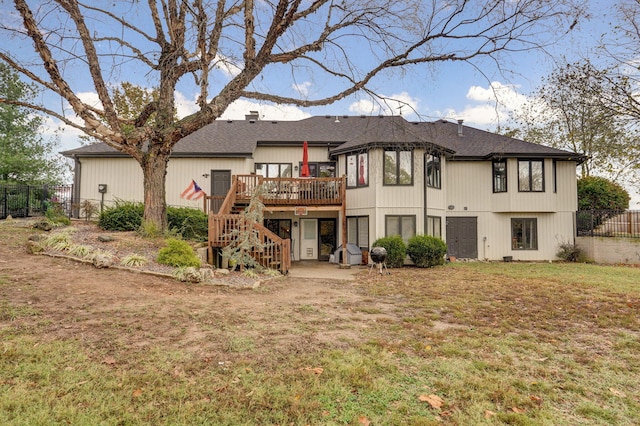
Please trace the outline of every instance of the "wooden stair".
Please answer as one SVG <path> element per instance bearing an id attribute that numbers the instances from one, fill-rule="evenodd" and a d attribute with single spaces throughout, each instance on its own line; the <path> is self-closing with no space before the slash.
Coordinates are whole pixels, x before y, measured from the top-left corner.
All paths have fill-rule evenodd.
<path id="1" fill-rule="evenodd" d="M 238 200 L 238 180 L 234 177 L 231 187 L 218 212 L 209 211 L 208 222 L 209 231 L 208 246 L 209 258 L 213 258 L 213 249 L 223 249 L 236 241 L 234 236 L 239 230 L 252 232 L 251 237 L 258 243 L 249 250 L 249 254 L 261 267 L 278 270 L 285 275 L 291 267 L 291 244 L 290 239 L 283 239 L 259 223 L 253 223 L 246 221 L 240 213 L 249 205 L 249 201 L 245 196 Z"/>

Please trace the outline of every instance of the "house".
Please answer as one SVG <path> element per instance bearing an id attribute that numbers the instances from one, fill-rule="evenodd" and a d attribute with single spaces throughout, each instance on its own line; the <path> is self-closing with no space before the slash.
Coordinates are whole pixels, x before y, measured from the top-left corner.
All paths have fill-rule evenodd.
<path id="1" fill-rule="evenodd" d="M 264 227 L 281 238 L 290 241 L 289 249 L 292 260 L 327 260 L 341 244 L 352 243 L 367 251 L 377 238 L 400 234 L 405 241 L 417 233 L 439 236 L 447 243 L 449 257 L 500 260 L 508 256 L 515 260 L 538 261 L 555 259 L 559 244 L 574 241 L 577 204 L 576 165 L 584 160 L 583 155 L 527 142 L 465 126 L 461 121 L 410 122 L 399 116 L 316 116 L 297 121 L 265 121 L 253 113 L 244 120 L 217 121 L 184 138 L 176 145 L 169 163 L 166 182 L 168 204 L 202 208 L 202 202 L 185 201 L 178 196 L 192 178 L 210 195 L 211 214 L 232 214 L 230 203 L 246 202 L 256 184 L 268 184 Z M 75 161 L 76 200 L 93 200 L 108 204 L 117 199 L 143 200 L 142 173 L 136 161 L 101 143 L 63 152 Z M 308 142 L 308 163 L 312 179 L 300 179 L 304 141 Z M 221 221 L 213 228 L 210 221 L 210 235 L 225 226 Z"/>

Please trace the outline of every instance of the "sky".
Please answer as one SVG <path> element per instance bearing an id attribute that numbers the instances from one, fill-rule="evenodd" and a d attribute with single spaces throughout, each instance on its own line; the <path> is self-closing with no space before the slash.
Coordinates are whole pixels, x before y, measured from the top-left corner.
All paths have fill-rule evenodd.
<path id="1" fill-rule="evenodd" d="M 310 108 L 300 108 L 288 105 L 276 105 L 240 99 L 231 105 L 221 118 L 240 120 L 250 111 L 259 111 L 262 120 L 298 120 L 314 115 L 402 115 L 409 121 L 430 121 L 440 119 L 457 120 L 462 119 L 466 125 L 492 131 L 510 125 L 510 113 L 531 99 L 532 93 L 555 66 L 554 57 L 570 61 L 586 57 L 593 58 L 600 36 L 609 30 L 608 24 L 611 20 L 610 2 L 606 0 L 589 0 L 589 13 L 592 19 L 582 19 L 569 33 L 559 37 L 556 43 L 548 47 L 545 53 L 530 51 L 510 54 L 498 64 L 488 61 L 480 62 L 477 67 L 464 63 L 441 63 L 429 68 L 412 69 L 391 78 L 376 80 L 376 89 L 379 94 L 407 103 L 401 108 L 391 104 L 385 109 L 363 94 L 358 94 L 326 106 Z M 291 81 L 284 78 L 279 78 L 264 84 L 312 97 L 323 94 L 322 82 L 308 81 Z M 48 119 L 44 131 L 49 134 L 58 129 L 61 151 L 75 148 L 81 145 L 78 131 L 64 126 L 56 120 Z M 196 111 L 196 93 L 192 87 L 179 85 L 176 95 L 178 115 L 183 116 Z M 11 3 L 0 1 L 0 22 L 9 22 Z M 82 100 L 93 100 L 97 105 L 97 95 L 90 90 L 80 93 Z M 228 78 L 238 71 L 231 68 L 218 70 L 221 78 Z M 634 192 L 632 208 L 640 208 L 640 195 Z M 125 77 L 130 80 L 137 76 L 132 69 L 132 74 Z"/>

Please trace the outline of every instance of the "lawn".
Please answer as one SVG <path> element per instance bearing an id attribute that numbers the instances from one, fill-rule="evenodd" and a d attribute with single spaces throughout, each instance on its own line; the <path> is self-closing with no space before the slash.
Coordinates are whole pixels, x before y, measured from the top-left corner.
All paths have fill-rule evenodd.
<path id="1" fill-rule="evenodd" d="M 0 425 L 102 424 L 231 425 L 482 425 L 636 424 L 640 416 L 640 268 L 580 264 L 510 263 L 456 263 L 432 269 L 392 269 L 390 277 L 361 272 L 354 283 L 278 278 L 252 290 L 189 285 L 120 271 L 103 271 L 57 259 L 18 253 L 23 236 L 12 234 L 13 243 L 0 252 L 0 392 Z M 64 275 L 53 281 L 52 274 L 15 265 L 23 259 Z M 7 261 L 10 250 L 16 261 Z"/>

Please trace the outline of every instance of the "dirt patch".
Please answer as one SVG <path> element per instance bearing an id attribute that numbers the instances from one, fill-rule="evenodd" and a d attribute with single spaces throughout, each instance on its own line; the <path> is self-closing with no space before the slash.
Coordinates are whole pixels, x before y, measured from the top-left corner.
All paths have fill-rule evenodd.
<path id="1" fill-rule="evenodd" d="M 171 348 L 196 353 L 204 358 L 225 361 L 241 358 L 248 353 L 274 361 L 282 354 L 350 345 L 366 338 L 362 331 L 382 317 L 387 321 L 398 320 L 393 312 L 383 312 L 376 301 L 363 298 L 358 289 L 365 282 L 357 279 L 351 282 L 283 277 L 264 280 L 258 289 L 239 285 L 187 284 L 168 278 L 111 268 L 101 269 L 66 258 L 27 254 L 26 245 L 29 236 L 40 232 L 31 228 L 27 222 L 0 223 L 0 235 L 4 243 L 0 247 L 0 295 L 12 311 L 5 310 L 0 322 L 1 329 L 30 329 L 47 339 L 78 339 L 99 356 L 155 347 Z M 90 224 L 75 223 L 74 241 L 107 250 L 119 258 L 129 253 L 143 254 L 152 260 L 161 242 L 142 238 L 134 233 L 109 233 L 114 239 L 109 242 L 99 242 L 97 236 L 106 234 Z M 239 273 L 219 278 L 228 284 L 245 279 Z M 152 263 L 147 268 L 160 272 L 162 267 Z"/>

